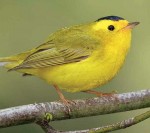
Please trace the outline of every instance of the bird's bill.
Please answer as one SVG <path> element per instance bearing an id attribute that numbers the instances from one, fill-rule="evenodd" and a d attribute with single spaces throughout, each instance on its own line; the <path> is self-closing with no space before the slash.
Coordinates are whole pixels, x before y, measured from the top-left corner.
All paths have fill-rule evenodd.
<path id="1" fill-rule="evenodd" d="M 132 23 L 128 23 L 128 25 L 122 29 L 132 29 L 141 22 L 130 22 Z"/>

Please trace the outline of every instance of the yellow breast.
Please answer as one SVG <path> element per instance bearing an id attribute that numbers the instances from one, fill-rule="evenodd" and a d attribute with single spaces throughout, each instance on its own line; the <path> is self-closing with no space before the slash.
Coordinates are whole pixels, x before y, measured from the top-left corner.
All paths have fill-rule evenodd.
<path id="1" fill-rule="evenodd" d="M 122 47 L 120 46 L 125 44 L 118 45 L 118 47 L 113 47 L 113 43 L 112 45 L 111 43 L 102 49 L 101 48 L 97 50 L 88 58 L 87 59 L 80 62 L 73 63 L 47 68 L 40 69 L 37 76 L 44 79 L 45 80 L 49 83 L 58 85 L 60 88 L 65 90 L 69 92 L 73 92 L 89 90 L 100 86 L 106 83 L 115 76 L 124 62 L 126 54 L 128 50 L 130 42 L 130 40 L 126 41 L 122 41 L 122 43 L 129 43 L 125 45 L 127 47 Z"/>

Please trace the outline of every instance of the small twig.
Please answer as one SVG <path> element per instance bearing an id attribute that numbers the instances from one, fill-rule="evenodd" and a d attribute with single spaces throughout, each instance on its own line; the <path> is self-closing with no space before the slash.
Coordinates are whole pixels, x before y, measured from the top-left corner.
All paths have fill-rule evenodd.
<path id="1" fill-rule="evenodd" d="M 6 109 L 0 110 L 0 128 L 1 128 L 18 125 L 23 124 L 31 123 L 35 122 L 38 118 L 42 117 L 45 113 L 47 113 L 51 114 L 51 121 L 61 120 L 68 119 L 79 118 L 83 117 L 99 115 L 112 113 L 121 112 L 125 111 L 138 109 L 143 108 L 150 107 L 150 90 L 142 90 L 142 91 L 126 93 L 122 94 L 116 94 L 115 97 L 105 96 L 107 97 L 100 97 L 92 98 L 84 100 L 75 100 L 73 101 L 77 104 L 71 104 L 69 105 L 70 111 L 68 111 L 68 107 L 63 104 L 64 103 L 58 102 L 43 103 L 35 104 L 25 105 L 17 107 L 14 107 Z"/>
<path id="2" fill-rule="evenodd" d="M 45 132 L 46 133 L 50 133 L 55 131 L 48 123 L 47 121 L 37 121 L 39 122 L 35 122 L 40 126 L 41 126 L 41 127 Z"/>
<path id="3" fill-rule="evenodd" d="M 44 116 L 43 114 L 43 119 L 42 117 L 37 119 L 35 123 L 39 125 L 44 131 L 46 133 L 55 133 L 59 131 L 56 131 L 53 127 L 49 125 L 50 120 L 51 122 L 51 116 L 52 118 L 51 114 L 47 113 L 46 112 Z"/>
<path id="4" fill-rule="evenodd" d="M 45 133 L 55 133 L 59 131 L 56 131 L 53 127 L 49 125 L 48 121 L 44 120 L 40 121 L 37 121 L 36 124 L 37 124 L 43 129 Z"/>
<path id="5" fill-rule="evenodd" d="M 134 125 L 147 119 L 150 118 L 150 111 L 148 111 L 144 113 L 139 115 L 132 118 L 130 118 L 128 119 L 114 124 L 102 127 L 93 129 L 88 130 L 90 131 L 87 130 L 87 132 L 94 133 L 105 133 L 117 130 L 123 129 Z M 83 133 L 83 131 L 79 132 L 71 132 L 74 133 Z M 64 133 L 66 133 L 65 131 Z M 84 131 L 85 133 L 85 130 Z"/>

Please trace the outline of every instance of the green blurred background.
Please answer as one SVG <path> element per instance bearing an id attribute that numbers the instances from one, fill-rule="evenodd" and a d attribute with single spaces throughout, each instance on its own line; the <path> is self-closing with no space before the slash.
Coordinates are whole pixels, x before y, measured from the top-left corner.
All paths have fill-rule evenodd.
<path id="1" fill-rule="evenodd" d="M 142 23 L 137 27 L 133 31 L 132 47 L 129 53 L 125 64 L 118 75 L 111 82 L 97 90 L 108 92 L 116 90 L 120 93 L 145 89 L 150 87 L 150 47 L 150 7 L 150 0 L 124 0 L 126 1 L 116 0 L 111 1 L 109 0 L 0 0 L 0 56 L 7 56 L 21 52 L 29 49 L 35 47 L 45 41 L 49 34 L 54 32 L 60 28 L 93 21 L 101 17 L 109 15 L 117 15 L 125 18 L 130 21 L 139 21 Z M 20 73 L 14 72 L 7 73 L 7 69 L 1 68 L 0 71 L 0 109 L 9 108 L 9 107 L 39 102 L 53 101 L 59 99 L 54 89 L 43 81 L 35 77 L 29 77 L 23 78 Z M 92 128 L 120 121 L 146 111 L 146 109 L 139 110 L 121 113 L 85 118 L 70 120 L 52 122 L 51 125 L 55 128 L 61 130 L 72 130 Z M 0 129 L 0 133 L 43 133 L 41 128 L 34 124 L 28 124 L 4 129 Z M 148 133 L 150 132 L 150 118 L 141 123 L 124 130 L 115 131 L 115 133 L 139 133 L 143 132 Z M 79 93 L 72 94 L 63 92 L 68 99 L 77 99 L 81 98 L 92 97 L 91 95 Z"/>

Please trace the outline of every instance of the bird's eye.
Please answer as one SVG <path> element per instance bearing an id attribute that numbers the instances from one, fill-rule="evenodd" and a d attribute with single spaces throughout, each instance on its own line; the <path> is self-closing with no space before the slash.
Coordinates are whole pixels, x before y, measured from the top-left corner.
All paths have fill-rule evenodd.
<path id="1" fill-rule="evenodd" d="M 109 25 L 108 28 L 108 30 L 112 31 L 116 28 L 112 25 Z"/>

